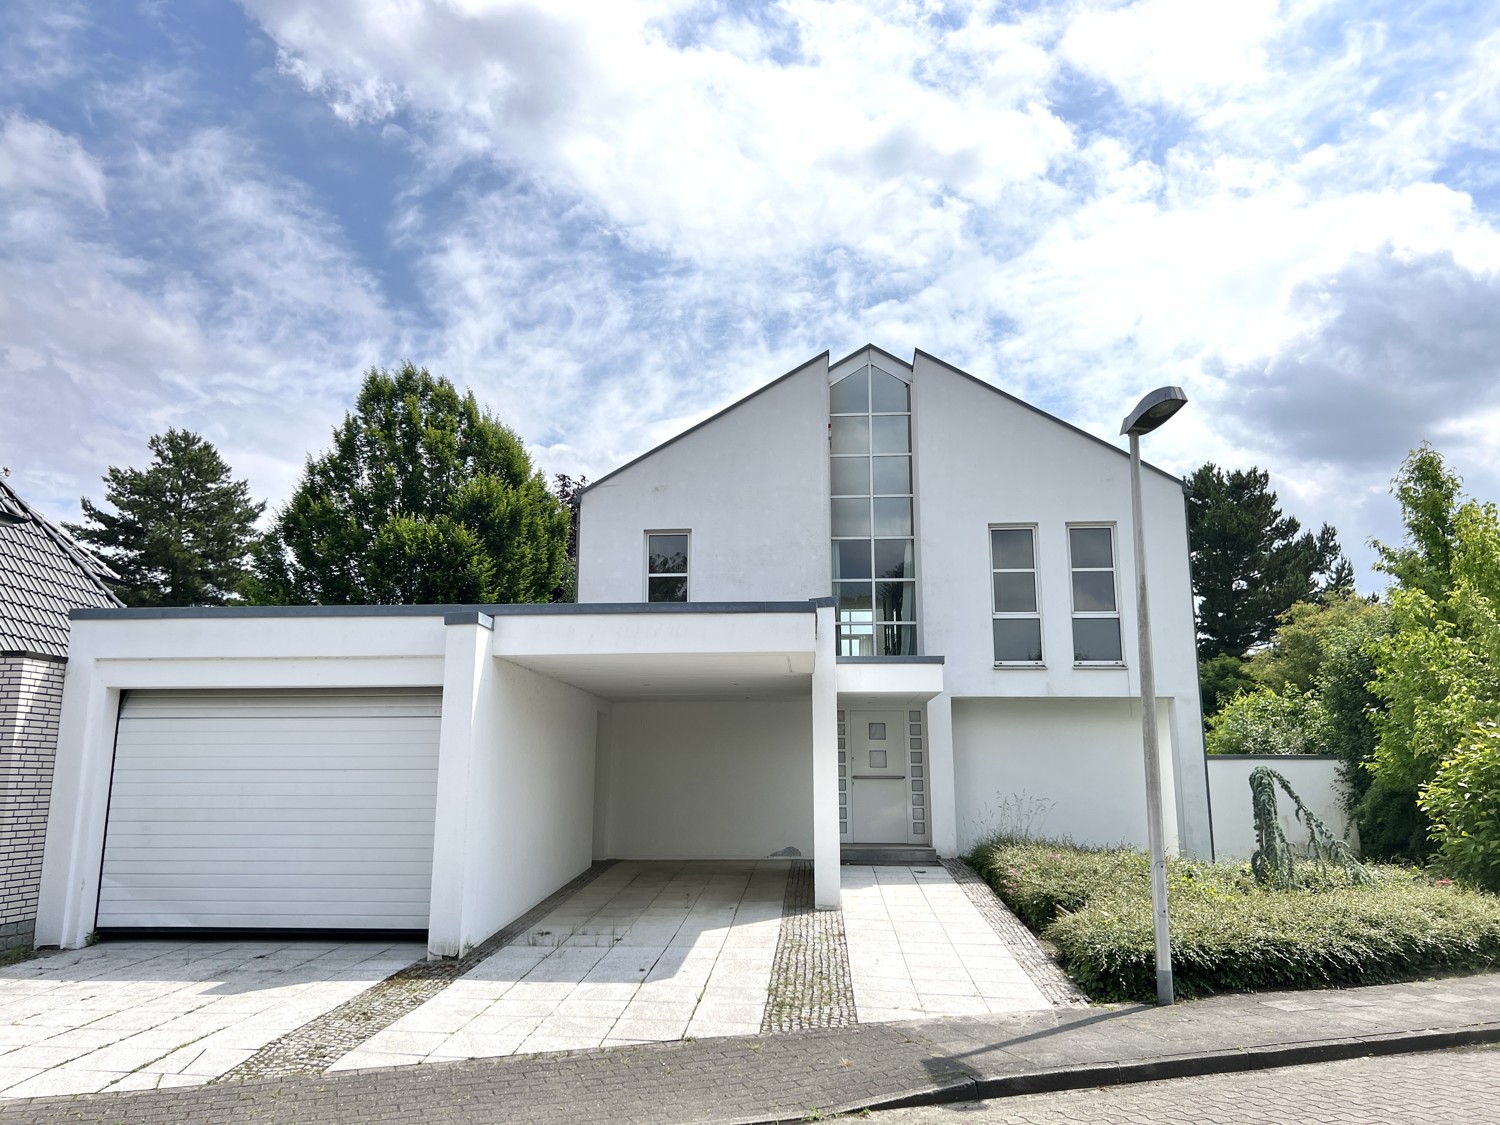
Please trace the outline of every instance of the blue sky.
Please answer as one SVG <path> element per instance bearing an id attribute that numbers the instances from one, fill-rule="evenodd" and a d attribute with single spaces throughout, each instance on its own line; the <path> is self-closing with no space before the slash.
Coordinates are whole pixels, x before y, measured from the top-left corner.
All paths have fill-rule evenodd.
<path id="1" fill-rule="evenodd" d="M 57 517 L 72 519 L 108 464 L 145 464 L 147 436 L 173 425 L 202 432 L 274 507 L 294 488 L 305 455 L 324 448 L 368 368 L 411 360 L 466 386 L 524 437 L 544 471 L 599 475 L 821 350 L 840 355 L 870 340 L 900 355 L 921 347 L 1106 438 L 1142 391 L 1169 381 L 1185 387 L 1193 406 L 1149 441 L 1148 457 L 1179 473 L 1204 462 L 1268 468 L 1287 508 L 1306 523 L 1333 522 L 1369 589 L 1367 538 L 1399 534 L 1388 482 L 1408 449 L 1429 439 L 1483 499 L 1500 499 L 1500 15 L 1495 5 L 1177 0 L 1022 3 L 380 3 L 368 0 L 106 3 L 12 0 L 0 10 L 0 454 L 18 491 Z"/>

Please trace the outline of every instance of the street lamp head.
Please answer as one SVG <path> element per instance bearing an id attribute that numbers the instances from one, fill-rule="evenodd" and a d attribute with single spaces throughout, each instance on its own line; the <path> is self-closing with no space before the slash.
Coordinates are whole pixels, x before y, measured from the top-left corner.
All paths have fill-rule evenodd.
<path id="1" fill-rule="evenodd" d="M 1132 412 L 1122 422 L 1120 433 L 1124 435 L 1139 436 L 1150 432 L 1159 427 L 1188 402 L 1187 397 L 1180 387 L 1166 386 L 1152 391 L 1143 397 Z"/>

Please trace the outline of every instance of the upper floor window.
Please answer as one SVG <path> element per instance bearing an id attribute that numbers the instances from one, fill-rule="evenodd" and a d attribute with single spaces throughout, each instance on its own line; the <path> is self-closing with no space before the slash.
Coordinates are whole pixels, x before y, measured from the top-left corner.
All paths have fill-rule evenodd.
<path id="1" fill-rule="evenodd" d="M 1111 526 L 1073 526 L 1068 529 L 1069 539 L 1073 618 L 1074 659 L 1076 663 L 1123 663 L 1121 632 L 1116 589 L 1114 534 Z"/>
<path id="2" fill-rule="evenodd" d="M 1043 659 L 1036 569 L 1035 528 L 1025 527 L 990 527 L 990 543 L 992 570 L 992 624 L 995 664 L 1040 664 Z"/>
<path id="3" fill-rule="evenodd" d="M 653 532 L 647 534 L 647 601 L 652 602 L 687 602 L 689 588 L 689 532 Z"/>
<path id="4" fill-rule="evenodd" d="M 905 381 L 873 364 L 866 364 L 830 386 L 830 497 L 833 593 L 837 601 L 838 651 L 840 655 L 912 655 L 917 651 L 910 387 Z"/>

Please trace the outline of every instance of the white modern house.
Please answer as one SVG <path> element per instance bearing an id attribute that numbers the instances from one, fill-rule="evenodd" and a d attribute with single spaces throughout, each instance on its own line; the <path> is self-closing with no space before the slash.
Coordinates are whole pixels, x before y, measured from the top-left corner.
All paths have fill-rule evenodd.
<path id="1" fill-rule="evenodd" d="M 75 613 L 36 940 L 78 946 L 92 930 L 284 928 L 426 930 L 433 955 L 452 955 L 482 940 L 599 859 L 810 857 L 819 905 L 838 905 L 841 848 L 872 844 L 957 854 L 1020 813 L 1037 832 L 1102 843 L 1146 841 L 1126 453 L 917 350 L 909 362 L 868 346 L 834 363 L 824 353 L 589 487 L 581 503 L 578 605 L 86 610 Z M 1183 494 L 1177 478 L 1149 469 L 1144 480 L 1167 846 L 1192 856 L 1211 851 Z"/>

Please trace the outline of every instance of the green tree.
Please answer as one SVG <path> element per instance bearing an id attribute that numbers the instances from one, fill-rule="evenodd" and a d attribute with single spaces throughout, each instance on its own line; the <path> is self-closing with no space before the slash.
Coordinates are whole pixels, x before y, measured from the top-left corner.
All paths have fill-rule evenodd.
<path id="1" fill-rule="evenodd" d="M 1254 681 L 1280 693 L 1291 691 L 1305 693 L 1317 689 L 1324 666 L 1334 648 L 1350 633 L 1364 634 L 1363 622 L 1366 617 L 1383 617 L 1384 610 L 1377 601 L 1343 593 L 1331 593 L 1322 602 L 1298 602 L 1278 616 L 1278 625 L 1268 644 L 1251 655 L 1247 663 L 1247 673 Z"/>
<path id="2" fill-rule="evenodd" d="M 1388 606 L 1373 601 L 1324 637 L 1322 658 L 1313 685 L 1323 707 L 1325 750 L 1341 759 L 1340 773 L 1346 787 L 1346 809 L 1357 826 L 1366 855 L 1388 858 L 1413 854 L 1408 846 L 1415 830 L 1419 841 L 1423 830 L 1411 817 L 1391 817 L 1386 792 L 1377 793 L 1365 801 L 1374 777 L 1367 766 L 1373 761 L 1379 735 L 1374 722 L 1384 703 L 1368 687 L 1375 676 L 1375 648 L 1391 629 Z"/>
<path id="3" fill-rule="evenodd" d="M 1374 778 L 1363 802 L 1373 811 L 1377 801 L 1390 821 L 1407 825 L 1416 838 L 1411 847 L 1420 854 L 1422 832 L 1428 827 L 1418 799 L 1456 750 L 1473 737 L 1478 725 L 1500 719 L 1500 515 L 1495 506 L 1462 498 L 1460 480 L 1448 470 L 1437 453 L 1425 444 L 1408 457 L 1392 488 L 1403 508 L 1404 540 L 1399 547 L 1376 544 L 1381 569 L 1396 579 L 1389 596 L 1391 629 L 1373 648 L 1375 671 L 1370 687 L 1386 706 L 1373 717 L 1379 741 L 1368 767 Z M 1444 844 L 1442 827 L 1431 827 L 1441 852 Z"/>
<path id="4" fill-rule="evenodd" d="M 553 491 L 568 512 L 569 520 L 566 553 L 567 563 L 563 578 L 553 592 L 551 601 L 570 603 L 576 601 L 577 586 L 578 535 L 582 493 L 588 486 L 588 479 L 585 475 L 578 478 L 559 473 L 554 476 Z"/>
<path id="5" fill-rule="evenodd" d="M 233 480 L 230 468 L 208 441 L 186 430 L 170 429 L 147 440 L 154 460 L 146 470 L 110 466 L 104 476 L 105 500 L 115 511 L 103 510 L 86 497 L 80 499 L 85 522 L 65 526 L 79 541 L 95 549 L 121 577 L 115 593 L 129 606 L 221 605 L 232 599 L 246 571 L 249 552 L 255 537 L 254 523 L 264 510 L 264 503 L 251 503 L 246 482 Z"/>
<path id="6" fill-rule="evenodd" d="M 1209 754 L 1257 754 L 1290 755 L 1322 752 L 1324 716 L 1319 700 L 1310 693 L 1293 692 L 1281 694 L 1263 686 L 1231 698 L 1208 722 L 1206 749 Z"/>
<path id="7" fill-rule="evenodd" d="M 1418 802 L 1432 824 L 1432 837 L 1438 845 L 1441 861 L 1450 874 L 1493 892 L 1500 892 L 1500 729 L 1494 722 L 1480 722 L 1439 768 L 1433 779 L 1423 789 Z"/>
<path id="8" fill-rule="evenodd" d="M 1223 653 L 1201 662 L 1199 668 L 1200 692 L 1203 716 L 1206 722 L 1218 713 L 1219 709 L 1240 693 L 1251 691 L 1258 685 L 1248 668 L 1246 660 L 1234 655 Z"/>
<path id="9" fill-rule="evenodd" d="M 360 604 L 510 603 L 547 601 L 566 573 L 568 510 L 547 488 L 516 434 L 478 406 L 471 392 L 461 396 L 451 382 L 407 363 L 394 373 L 372 368 L 351 412 L 334 432 L 332 450 L 307 461 L 302 480 L 257 551 L 251 594 L 256 600 L 281 603 Z"/>
<path id="10" fill-rule="evenodd" d="M 1392 547 L 1375 541 L 1378 558 L 1376 569 L 1389 575 L 1401 589 L 1420 590 L 1435 601 L 1443 599 L 1453 582 L 1453 557 L 1458 541 L 1456 522 L 1461 505 L 1462 479 L 1448 469 L 1440 454 L 1425 442 L 1409 454 L 1393 482 L 1392 492 L 1401 504 L 1404 536 L 1401 545 Z"/>
<path id="11" fill-rule="evenodd" d="M 1243 657 L 1253 646 L 1267 642 L 1277 626 L 1277 616 L 1299 601 L 1317 600 L 1332 590 L 1352 588 L 1352 571 L 1342 557 L 1334 529 L 1326 523 L 1316 534 L 1302 531 L 1299 521 L 1280 512 L 1276 495 L 1269 487 L 1269 474 L 1255 468 L 1225 472 L 1210 461 L 1186 479 L 1189 534 L 1194 593 L 1198 600 L 1198 648 L 1200 662 L 1224 654 Z"/>

